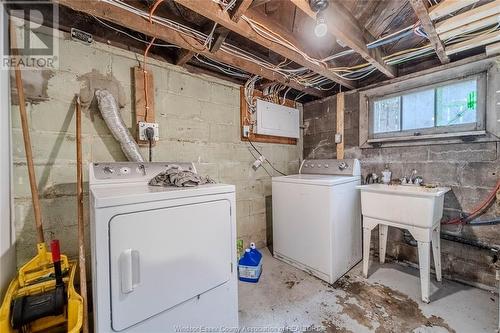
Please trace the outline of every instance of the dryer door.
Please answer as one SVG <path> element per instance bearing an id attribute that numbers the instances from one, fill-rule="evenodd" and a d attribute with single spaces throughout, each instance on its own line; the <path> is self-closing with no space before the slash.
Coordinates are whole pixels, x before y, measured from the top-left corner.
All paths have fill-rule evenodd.
<path id="1" fill-rule="evenodd" d="M 119 331 L 145 320 L 150 317 L 167 310 L 187 300 L 197 296 L 228 281 L 231 273 L 231 233 L 230 201 L 222 200 L 125 214 L 113 217 L 109 224 L 110 232 L 110 261 L 112 326 L 114 330 Z"/>

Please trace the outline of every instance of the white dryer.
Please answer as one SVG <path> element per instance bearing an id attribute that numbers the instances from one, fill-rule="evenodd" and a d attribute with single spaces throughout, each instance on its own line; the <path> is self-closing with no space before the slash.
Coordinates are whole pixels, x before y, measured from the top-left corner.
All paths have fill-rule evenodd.
<path id="1" fill-rule="evenodd" d="M 126 163 L 91 163 L 89 169 L 93 302 L 95 332 L 171 332 L 184 330 L 188 327 L 238 327 L 238 314 L 236 252 L 235 189 L 234 185 L 208 184 L 190 188 L 160 187 L 148 186 L 148 181 L 166 168 L 169 163 Z M 183 167 L 195 170 L 192 164 L 180 163 Z"/>
<path id="2" fill-rule="evenodd" d="M 327 159 L 323 160 L 304 160 L 300 167 L 299 174 L 272 178 L 273 228 L 273 252 L 275 257 L 312 274 L 329 283 L 333 283 L 347 272 L 362 259 L 362 233 L 360 203 L 360 195 L 356 187 L 361 181 L 360 165 L 358 160 L 342 160 Z"/>

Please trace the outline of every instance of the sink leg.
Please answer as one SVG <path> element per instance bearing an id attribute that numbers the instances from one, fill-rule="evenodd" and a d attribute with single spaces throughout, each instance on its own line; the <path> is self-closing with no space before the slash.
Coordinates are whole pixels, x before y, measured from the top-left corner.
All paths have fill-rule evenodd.
<path id="1" fill-rule="evenodd" d="M 369 259 L 370 253 L 371 231 L 371 229 L 364 227 L 363 230 L 363 275 L 366 279 L 368 276 Z"/>
<path id="2" fill-rule="evenodd" d="M 418 241 L 419 266 L 420 272 L 421 289 L 422 301 L 426 303 L 430 302 L 429 296 L 430 294 L 430 248 L 431 242 L 426 242 Z"/>
<path id="3" fill-rule="evenodd" d="M 388 226 L 386 225 L 380 224 L 378 225 L 379 231 L 379 259 L 381 264 L 385 263 L 386 250 L 387 242 L 388 230 Z"/>
<path id="4" fill-rule="evenodd" d="M 442 281 L 441 257 L 440 246 L 440 225 L 438 225 L 432 232 L 432 248 L 436 277 L 437 281 Z"/>

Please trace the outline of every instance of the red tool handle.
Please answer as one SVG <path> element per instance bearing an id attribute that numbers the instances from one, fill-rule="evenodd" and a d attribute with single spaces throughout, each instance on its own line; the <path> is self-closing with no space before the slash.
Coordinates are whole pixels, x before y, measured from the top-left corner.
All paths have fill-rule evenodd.
<path id="1" fill-rule="evenodd" d="M 57 240 L 52 240 L 50 245 L 51 247 L 51 249 L 52 259 L 54 263 L 60 261 L 60 250 L 59 241 Z"/>

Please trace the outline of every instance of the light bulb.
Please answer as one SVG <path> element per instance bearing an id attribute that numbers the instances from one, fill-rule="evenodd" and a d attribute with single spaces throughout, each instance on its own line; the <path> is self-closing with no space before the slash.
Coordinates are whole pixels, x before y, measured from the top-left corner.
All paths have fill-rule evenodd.
<path id="1" fill-rule="evenodd" d="M 319 13 L 318 12 L 317 17 L 316 24 L 314 30 L 315 35 L 318 37 L 322 37 L 326 35 L 328 30 L 328 26 L 327 26 L 325 18 Z"/>

